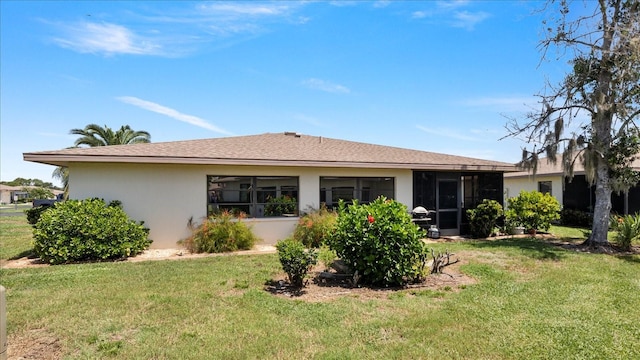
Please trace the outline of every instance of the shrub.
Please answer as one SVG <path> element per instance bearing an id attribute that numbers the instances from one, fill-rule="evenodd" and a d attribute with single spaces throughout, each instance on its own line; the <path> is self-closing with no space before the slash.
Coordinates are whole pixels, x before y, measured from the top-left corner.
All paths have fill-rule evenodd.
<path id="1" fill-rule="evenodd" d="M 335 251 L 331 249 L 328 245 L 324 244 L 319 248 L 318 253 L 318 259 L 323 263 L 325 271 L 328 271 L 331 266 L 336 259 L 337 255 Z"/>
<path id="2" fill-rule="evenodd" d="M 563 208 L 560 213 L 561 221 L 562 225 L 568 226 L 587 227 L 591 227 L 593 219 L 593 214 L 585 211 L 576 210 L 572 209 L 565 209 Z"/>
<path id="3" fill-rule="evenodd" d="M 27 218 L 28 223 L 35 226 L 35 225 L 39 220 L 43 212 L 51 208 L 51 206 L 38 206 L 36 207 L 32 207 L 34 208 L 24 210 L 25 213 Z"/>
<path id="4" fill-rule="evenodd" d="M 34 226 L 34 251 L 43 261 L 53 264 L 60 264 L 78 261 L 114 259 L 135 256 L 148 248 L 152 241 L 148 239 L 149 230 L 140 223 L 130 220 L 127 215 L 120 206 L 108 206 L 102 199 L 88 199 L 84 200 L 70 200 L 60 203 L 41 213 L 40 219 Z"/>
<path id="5" fill-rule="evenodd" d="M 484 199 L 482 203 L 478 205 L 475 209 L 469 209 L 467 212 L 469 218 L 471 230 L 471 235 L 475 238 L 485 238 L 490 236 L 496 226 L 498 220 L 503 213 L 503 209 L 501 204 L 494 200 Z"/>
<path id="6" fill-rule="evenodd" d="M 537 191 L 531 191 L 529 192 L 522 190 L 519 195 L 508 199 L 508 207 L 505 212 L 507 221 L 515 226 L 522 226 L 529 230 L 541 230 L 546 231 L 550 228 L 551 222 L 560 219 L 560 204 L 553 196 L 547 193 L 543 194 Z"/>
<path id="7" fill-rule="evenodd" d="M 293 238 L 303 243 L 307 247 L 319 247 L 326 242 L 325 241 L 335 228 L 337 213 L 329 210 L 323 204 L 320 209 L 311 211 L 300 218 L 294 231 Z"/>
<path id="8" fill-rule="evenodd" d="M 285 214 L 295 214 L 297 205 L 296 199 L 286 195 L 275 197 L 270 197 L 267 202 L 265 206 L 264 212 L 265 216 L 279 216 Z"/>
<path id="9" fill-rule="evenodd" d="M 612 230 L 616 231 L 614 242 L 624 250 L 629 250 L 633 241 L 640 238 L 640 217 L 639 213 L 634 215 L 617 216 L 615 215 L 611 217 L 610 226 Z"/>
<path id="10" fill-rule="evenodd" d="M 210 216 L 200 225 L 196 225 L 189 221 L 189 227 L 191 230 L 191 235 L 187 238 L 179 242 L 188 250 L 194 253 L 216 253 L 251 249 L 257 240 L 256 236 L 252 233 L 251 229 L 242 220 L 245 215 L 241 214 L 237 217 L 230 212 L 225 210 L 217 214 Z"/>
<path id="11" fill-rule="evenodd" d="M 300 242 L 291 238 L 279 241 L 276 245 L 276 248 L 278 252 L 279 260 L 283 269 L 287 275 L 290 283 L 294 287 L 302 287 L 304 284 L 304 280 L 311 267 L 317 263 L 317 252 L 313 249 L 306 250 L 303 244 Z"/>
<path id="12" fill-rule="evenodd" d="M 361 281 L 386 286 L 403 284 L 421 277 L 424 271 L 420 258 L 426 253 L 426 246 L 422 240 L 426 233 L 411 221 L 411 216 L 404 205 L 396 201 L 380 197 L 368 205 L 360 205 L 356 200 L 348 207 L 343 200 L 339 204 L 338 215 L 335 232 L 328 238 L 328 244 L 347 265 L 361 276 Z"/>

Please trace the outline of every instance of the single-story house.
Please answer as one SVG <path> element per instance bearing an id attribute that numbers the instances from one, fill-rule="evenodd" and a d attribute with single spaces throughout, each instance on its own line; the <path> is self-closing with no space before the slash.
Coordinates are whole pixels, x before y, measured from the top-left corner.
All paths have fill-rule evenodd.
<path id="1" fill-rule="evenodd" d="M 240 210 L 246 213 L 254 232 L 267 245 L 291 235 L 302 211 L 319 208 L 322 202 L 331 208 L 341 199 L 368 202 L 382 195 L 405 204 L 410 210 L 418 206 L 435 211 L 435 222 L 443 234 L 458 234 L 467 230 L 465 210 L 488 198 L 503 202 L 503 173 L 517 170 L 513 164 L 314 136 L 286 132 L 196 140 L 70 149 L 25 153 L 24 160 L 69 168 L 69 195 L 70 199 L 99 198 L 122 201 L 124 209 L 132 219 L 144 221 L 149 228 L 154 249 L 176 247 L 176 241 L 189 235 L 187 224 L 190 218 L 197 221 L 220 209 Z M 273 211 L 286 201 L 294 208 Z"/>
<path id="2" fill-rule="evenodd" d="M 535 176 L 531 171 L 510 172 L 504 174 L 505 198 L 517 196 L 521 190 L 529 191 L 536 190 L 545 193 L 549 193 L 557 199 L 563 208 L 588 212 L 592 212 L 595 205 L 595 186 L 590 186 L 586 179 L 583 163 L 577 161 L 574 167 L 574 177 L 570 179 L 565 177 L 560 159 L 555 165 L 546 158 L 540 158 Z M 612 212 L 620 214 L 633 214 L 640 211 L 640 183 L 626 192 L 612 194 Z M 640 159 L 636 159 L 632 165 L 634 169 L 640 171 Z"/>
<path id="3" fill-rule="evenodd" d="M 12 186 L 0 184 L 0 204 L 12 204 L 12 203 L 24 201 L 29 198 L 29 193 L 25 189 L 37 188 L 34 186 Z M 64 192 L 54 189 L 48 189 L 56 196 Z"/>

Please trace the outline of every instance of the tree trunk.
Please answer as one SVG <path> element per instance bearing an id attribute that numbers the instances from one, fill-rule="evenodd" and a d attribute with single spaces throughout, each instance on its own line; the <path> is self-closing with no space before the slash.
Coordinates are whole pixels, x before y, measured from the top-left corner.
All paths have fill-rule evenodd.
<path id="1" fill-rule="evenodd" d="M 611 196 L 612 192 L 608 170 L 606 165 L 602 161 L 598 161 L 597 170 L 595 196 L 595 200 L 596 200 L 594 209 L 592 231 L 590 238 L 585 242 L 592 246 L 599 246 L 608 244 L 607 236 L 609 225 L 610 211 L 612 206 L 611 201 Z"/>

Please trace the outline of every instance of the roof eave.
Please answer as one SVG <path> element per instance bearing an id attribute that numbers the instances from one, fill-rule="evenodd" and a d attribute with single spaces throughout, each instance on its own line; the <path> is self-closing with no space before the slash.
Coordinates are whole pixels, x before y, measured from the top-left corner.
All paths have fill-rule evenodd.
<path id="1" fill-rule="evenodd" d="M 484 165 L 480 164 L 472 165 L 442 164 L 412 163 L 374 162 L 335 161 L 293 160 L 233 159 L 208 158 L 174 157 L 115 156 L 100 156 L 47 154 L 37 153 L 23 153 L 23 160 L 57 166 L 67 166 L 71 163 L 136 163 L 159 164 L 204 165 L 245 165 L 315 167 L 365 168 L 396 169 L 453 171 L 484 171 L 507 172 L 516 171 L 515 166 L 503 165 Z"/>

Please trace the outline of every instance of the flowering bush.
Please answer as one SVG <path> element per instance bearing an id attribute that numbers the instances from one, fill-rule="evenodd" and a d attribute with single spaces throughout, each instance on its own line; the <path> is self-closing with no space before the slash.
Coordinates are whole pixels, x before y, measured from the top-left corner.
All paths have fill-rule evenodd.
<path id="1" fill-rule="evenodd" d="M 611 217 L 610 226 L 612 230 L 616 231 L 614 240 L 617 245 L 626 250 L 629 250 L 633 241 L 640 238 L 640 217 L 639 213 L 634 215 L 617 216 L 615 215 Z"/>
<path id="2" fill-rule="evenodd" d="M 329 210 L 323 205 L 318 210 L 314 210 L 301 217 L 294 231 L 293 238 L 301 242 L 307 247 L 312 247 L 316 248 L 321 246 L 333 231 L 335 227 L 337 217 L 337 213 Z"/>
<path id="3" fill-rule="evenodd" d="M 400 285 L 423 276 L 422 260 L 426 252 L 426 246 L 422 240 L 425 236 L 425 232 L 411 221 L 411 217 L 405 205 L 393 200 L 388 200 L 384 197 L 380 197 L 370 204 L 360 205 L 355 199 L 352 204 L 348 206 L 343 200 L 339 204 L 338 215 L 335 232 L 328 238 L 328 244 L 347 265 L 361 276 L 361 281 L 385 286 L 394 285 Z"/>

